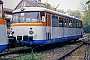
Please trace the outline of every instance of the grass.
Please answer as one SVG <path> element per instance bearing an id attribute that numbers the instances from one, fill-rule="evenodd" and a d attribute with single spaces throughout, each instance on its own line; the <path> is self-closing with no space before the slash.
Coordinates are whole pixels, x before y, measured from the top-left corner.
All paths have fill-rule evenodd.
<path id="1" fill-rule="evenodd" d="M 33 49 L 32 49 L 32 52 L 24 56 L 18 57 L 13 59 L 13 60 L 44 60 L 44 59 L 48 59 L 48 58 L 54 59 L 55 58 L 56 59 L 57 57 L 60 56 L 61 54 L 57 54 L 57 53 L 60 53 L 61 50 L 61 48 L 59 52 L 56 48 L 55 51 L 51 50 L 49 52 L 48 51 L 47 52 L 36 53 L 36 52 L 33 52 Z M 66 46 L 62 48 L 62 50 L 63 52 L 67 52 L 65 50 L 70 50 L 70 49 L 73 49 L 73 47 L 70 46 Z M 55 56 L 53 57 L 53 56 Z M 64 50 L 64 51 L 63 50 Z"/>
<path id="2" fill-rule="evenodd" d="M 17 58 L 12 58 L 9 60 L 41 60 L 46 56 L 41 53 L 39 53 L 33 52 L 33 48 L 32 50 L 31 48 L 32 52 L 27 54 L 25 56 L 15 57 Z"/>
<path id="3" fill-rule="evenodd" d="M 31 52 L 33 53 L 29 54 L 28 54 L 24 56 L 16 57 L 18 58 L 14 58 L 11 60 L 42 60 L 44 56 L 44 55 Z"/>
<path id="4" fill-rule="evenodd" d="M 62 56 L 62 54 L 64 54 L 66 52 L 74 48 L 73 46 L 64 46 L 64 47 L 58 49 L 58 48 L 56 48 L 53 50 L 52 48 L 50 51 L 43 51 L 43 52 L 37 53 L 37 52 L 33 52 L 33 48 L 31 48 L 31 50 L 32 52 L 27 54 L 25 56 L 20 56 L 20 57 L 12 58 L 8 60 L 46 60 L 46 59 L 54 59 L 54 60 L 60 57 L 60 56 Z M 78 51 L 78 53 L 77 52 L 75 52 L 78 55 L 74 56 L 74 53 L 73 56 L 72 56 L 73 58 L 78 58 L 82 54 L 79 54 L 79 53 L 83 53 L 85 51 L 84 48 L 81 48 L 79 50 L 77 50 Z M 83 54 L 82 55 L 83 55 Z"/>

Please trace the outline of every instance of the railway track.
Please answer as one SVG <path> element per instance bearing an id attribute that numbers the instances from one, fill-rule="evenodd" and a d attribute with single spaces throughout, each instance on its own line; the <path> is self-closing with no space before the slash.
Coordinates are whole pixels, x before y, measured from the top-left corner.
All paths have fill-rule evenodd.
<path id="1" fill-rule="evenodd" d="M 89 51 L 89 46 L 90 46 L 89 44 L 90 44 L 90 41 L 87 39 L 85 41 L 70 51 L 66 53 L 58 59 L 57 60 L 68 60 L 69 59 L 69 60 L 72 60 L 73 59 L 73 60 L 90 60 L 90 51 Z M 76 58 L 74 58 L 76 54 L 77 59 Z M 82 49 L 81 51 L 80 49 Z M 84 54 L 82 55 L 82 53 Z M 79 50 L 80 50 L 80 51 Z M 81 52 L 81 53 L 80 53 Z"/>
<path id="2" fill-rule="evenodd" d="M 65 58 L 65 56 L 67 56 L 70 55 L 72 52 L 75 51 L 75 49 L 77 49 L 83 45 L 83 42 L 79 40 L 79 41 L 76 41 L 76 43 L 72 42 L 66 44 L 65 42 L 63 47 L 63 43 L 61 47 L 59 46 L 60 48 L 58 49 L 58 47 L 55 47 L 50 49 L 49 47 L 47 48 L 47 47 L 41 47 L 42 50 L 40 50 L 40 48 L 36 48 L 36 50 L 39 50 L 40 53 L 44 54 L 45 53 L 46 54 L 46 51 L 50 51 L 47 53 L 48 54 L 49 52 L 51 52 L 50 54 L 52 54 L 51 56 L 55 56 L 53 54 L 56 54 L 56 52 L 58 53 L 59 52 L 58 50 L 60 49 L 60 50 L 62 50 L 62 53 L 63 55 L 57 54 L 60 55 L 59 57 L 56 58 L 60 58 L 60 56 L 61 56 L 61 58 Z M 0 57 L 5 59 L 6 57 L 5 56 L 12 56 L 10 58 L 14 58 L 19 56 L 23 56 L 27 54 L 23 54 L 18 52 L 24 52 L 24 51 L 29 49 L 29 51 L 30 51 L 31 47 L 29 48 L 29 47 L 23 47 L 23 48 L 19 49 L 16 48 L 15 52 L 14 50 L 12 51 L 10 50 L 11 52 L 8 52 L 8 53 L 2 53 L 0 55 Z M 68 46 L 68 49 L 70 49 L 70 50 L 68 50 L 69 52 L 66 51 L 63 51 L 64 46 Z M 50 57 L 47 58 L 47 57 L 44 58 L 42 60 L 45 60 L 46 59 L 46 60 L 51 57 Z M 51 51 L 51 50 L 55 49 L 56 51 Z M 70 46 L 73 46 L 73 48 L 71 48 Z M 39 55 L 39 53 L 35 55 Z M 74 49 L 71 51 L 71 49 Z M 74 47 L 73 45 L 75 45 Z M 43 53 L 42 51 L 44 51 Z M 30 55 L 30 52 L 29 52 Z M 54 53 L 51 53 L 54 52 Z M 69 53 L 69 52 L 71 52 Z M 47 55 L 47 56 L 49 56 Z M 64 55 L 66 55 L 64 56 Z M 78 46 L 77 45 L 78 45 Z M 77 46 L 77 47 L 76 46 Z M 67 47 L 66 47 L 67 48 Z M 46 50 L 45 50 L 46 49 Z M 37 51 L 38 52 L 38 51 Z M 57 52 L 58 51 L 58 52 Z M 61 52 L 61 51 L 60 51 Z M 19 54 L 18 53 L 19 53 Z M 56 59 L 55 59 L 56 60 Z"/>
<path id="3" fill-rule="evenodd" d="M 28 50 L 32 49 L 30 48 L 32 47 L 14 47 L 16 48 L 11 48 L 8 50 L 7 48 L 4 52 L 0 53 L 0 59 L 5 59 L 12 58 L 25 55 L 24 53 Z"/>
<path id="4" fill-rule="evenodd" d="M 89 51 L 90 47 L 90 40 L 89 40 L 85 42 L 86 48 L 85 52 L 85 56 L 84 60 L 90 60 L 90 49 Z"/>
<path id="5" fill-rule="evenodd" d="M 76 47 L 72 50 L 68 52 L 59 58 L 58 60 L 63 60 L 67 57 L 70 56 L 71 52 L 72 53 L 77 49 L 84 45 L 84 43 L 80 44 L 80 45 Z"/>

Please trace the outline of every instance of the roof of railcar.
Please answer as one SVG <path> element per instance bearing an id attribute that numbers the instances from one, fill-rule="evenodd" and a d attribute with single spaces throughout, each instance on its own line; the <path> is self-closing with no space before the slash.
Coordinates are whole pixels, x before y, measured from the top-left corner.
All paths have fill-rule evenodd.
<path id="1" fill-rule="evenodd" d="M 30 11 L 42 11 L 49 12 L 50 13 L 59 15 L 71 18 L 78 20 L 81 20 L 72 16 L 68 15 L 58 12 L 45 8 L 41 7 L 23 7 L 18 9 L 17 9 L 12 12 L 15 13 L 21 12 Z M 22 11 L 21 10 L 21 9 L 25 9 Z"/>

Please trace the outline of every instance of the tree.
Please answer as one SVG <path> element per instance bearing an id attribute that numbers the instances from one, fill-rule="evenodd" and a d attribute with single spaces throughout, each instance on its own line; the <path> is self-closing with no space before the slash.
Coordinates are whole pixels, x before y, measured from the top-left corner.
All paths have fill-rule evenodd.
<path id="1" fill-rule="evenodd" d="M 57 9 L 56 11 L 61 13 L 66 14 L 66 11 L 65 11 L 61 9 Z"/>
<path id="2" fill-rule="evenodd" d="M 89 0 L 85 3 L 88 4 L 90 3 L 90 0 Z"/>
<path id="3" fill-rule="evenodd" d="M 73 11 L 69 9 L 70 10 L 67 10 L 68 15 L 73 16 L 80 19 L 81 18 L 81 14 L 79 10 L 73 10 Z"/>
<path id="4" fill-rule="evenodd" d="M 84 11 L 84 15 L 81 17 L 83 21 L 84 28 L 83 28 L 85 33 L 90 33 L 90 3 L 87 8 L 89 8 Z M 84 7 L 84 9 L 85 9 L 85 8 Z"/>
<path id="5" fill-rule="evenodd" d="M 48 8 L 46 9 L 51 9 L 52 10 L 53 9 L 51 5 L 48 3 L 42 3 L 44 4 L 40 7 Z"/>
<path id="6" fill-rule="evenodd" d="M 64 14 L 67 12 L 61 9 L 57 9 L 57 8 L 59 5 L 58 3 L 57 7 L 53 6 L 52 6 L 48 3 L 42 3 L 44 4 L 40 7 L 42 7 L 53 10 Z"/>

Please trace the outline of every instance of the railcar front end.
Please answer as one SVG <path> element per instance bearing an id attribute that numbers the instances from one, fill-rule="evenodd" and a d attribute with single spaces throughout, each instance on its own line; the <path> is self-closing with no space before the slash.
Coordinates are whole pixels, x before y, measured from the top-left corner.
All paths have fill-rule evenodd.
<path id="1" fill-rule="evenodd" d="M 16 24 L 12 24 L 12 27 L 10 28 L 12 28 L 14 32 L 13 35 L 14 36 L 16 37 L 16 40 L 22 40 L 23 44 L 28 46 L 35 45 L 40 45 L 45 44 L 45 35 L 44 37 L 45 33 L 45 27 L 43 23 L 18 23 Z"/>
<path id="2" fill-rule="evenodd" d="M 32 10 L 31 12 L 27 12 L 21 13 L 23 12 L 13 14 L 13 24 L 12 22 L 11 27 L 10 32 L 11 30 L 10 36 L 17 37 L 15 38 L 20 44 L 20 42 L 24 44 L 25 45 L 29 46 L 34 45 L 39 45 L 46 44 L 45 40 L 46 41 L 45 37 L 46 39 L 46 31 L 45 33 L 46 29 L 45 30 L 46 26 L 44 22 L 44 20 L 43 11 L 42 14 L 39 10 L 38 12 L 36 11 L 33 12 Z M 39 20 L 42 19 L 43 19 L 43 21 Z"/>

